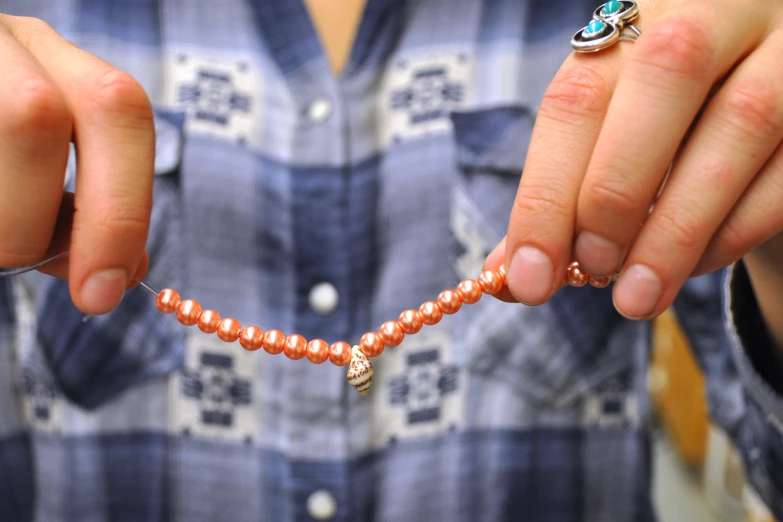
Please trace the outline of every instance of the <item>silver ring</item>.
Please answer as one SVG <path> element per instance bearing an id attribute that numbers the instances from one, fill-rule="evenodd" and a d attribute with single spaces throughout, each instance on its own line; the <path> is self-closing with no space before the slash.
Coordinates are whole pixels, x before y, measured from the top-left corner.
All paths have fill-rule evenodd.
<path id="1" fill-rule="evenodd" d="M 634 41 L 643 33 L 635 26 L 630 23 L 639 16 L 639 8 L 634 0 L 610 0 L 597 8 L 593 14 L 593 19 L 590 24 L 579 31 L 572 38 L 572 47 L 576 52 L 587 53 L 600 51 L 610 47 L 620 40 Z M 632 31 L 633 35 L 621 32 L 626 27 Z"/>

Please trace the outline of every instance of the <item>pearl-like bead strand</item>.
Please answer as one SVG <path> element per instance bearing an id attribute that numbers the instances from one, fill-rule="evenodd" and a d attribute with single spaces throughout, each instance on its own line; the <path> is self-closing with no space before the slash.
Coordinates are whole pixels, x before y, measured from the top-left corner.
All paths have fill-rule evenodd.
<path id="1" fill-rule="evenodd" d="M 498 294 L 506 283 L 506 271 L 502 265 L 497 271 L 485 270 L 476 280 L 468 279 L 461 281 L 454 290 L 450 289 L 442 291 L 434 301 L 426 301 L 417 309 L 408 309 L 402 312 L 396 321 L 385 321 L 377 332 L 367 332 L 361 338 L 359 344 L 353 347 L 341 340 L 330 345 L 320 338 L 308 341 L 300 335 L 294 334 L 287 336 L 280 331 L 273 329 L 266 332 L 255 326 L 244 327 L 234 318 L 222 318 L 215 310 L 203 310 L 198 301 L 191 299 L 183 300 L 175 289 L 167 288 L 156 294 L 156 306 L 163 313 L 170 314 L 175 312 L 180 323 L 187 326 L 197 325 L 200 330 L 209 334 L 216 333 L 220 339 L 226 342 L 239 341 L 242 347 L 252 352 L 262 348 L 271 355 L 283 353 L 291 359 L 297 360 L 305 357 L 313 363 L 320 364 L 329 359 L 336 366 L 352 365 L 348 375 L 349 382 L 363 394 L 368 393 L 372 378 L 372 366 L 368 358 L 380 356 L 385 347 L 395 347 L 401 344 L 406 334 L 411 335 L 417 333 L 426 325 L 437 325 L 445 315 L 457 313 L 464 304 L 469 305 L 478 302 L 484 293 L 492 295 Z M 566 282 L 572 286 L 579 287 L 589 284 L 597 288 L 605 288 L 614 280 L 613 276 L 593 277 L 583 270 L 576 261 L 569 265 L 566 274 Z"/>
<path id="2" fill-rule="evenodd" d="M 232 318 L 221 318 L 218 312 L 209 309 L 203 310 L 199 302 L 192 299 L 183 300 L 175 289 L 167 288 L 156 294 L 156 305 L 161 312 L 169 314 L 176 312 L 177 319 L 185 326 L 197 325 L 205 334 L 217 333 L 218 337 L 227 342 L 239 341 L 246 350 L 254 351 L 263 347 L 268 354 L 284 353 L 291 359 L 300 359 L 306 356 L 311 362 L 319 364 L 328 360 L 339 367 L 348 364 L 351 358 L 350 344 L 340 341 L 331 345 L 320 339 L 309 341 L 297 334 L 286 336 L 278 330 L 270 330 L 265 333 L 258 327 L 250 326 L 243 328 L 239 322 Z M 460 310 L 463 304 L 473 304 L 479 301 L 483 293 L 495 295 L 505 286 L 506 272 L 502 265 L 498 270 L 484 270 L 476 280 L 468 279 L 461 281 L 455 290 L 447 289 L 440 293 L 436 300 L 424 302 L 418 309 L 409 309 L 402 312 L 396 321 L 386 321 L 377 332 L 368 332 L 362 336 L 358 346 L 367 357 L 378 357 L 385 347 L 395 347 L 402 343 L 404 336 L 418 333 L 424 325 L 435 325 L 441 321 L 444 315 L 454 314 Z M 580 287 L 589 284 L 597 288 L 604 288 L 612 282 L 613 276 L 592 277 L 583 270 L 576 261 L 567 268 L 566 280 L 571 286 Z"/>

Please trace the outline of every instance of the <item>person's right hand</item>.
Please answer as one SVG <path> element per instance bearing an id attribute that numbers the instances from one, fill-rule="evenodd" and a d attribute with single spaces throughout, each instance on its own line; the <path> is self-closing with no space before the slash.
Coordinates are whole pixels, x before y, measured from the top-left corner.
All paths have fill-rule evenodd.
<path id="1" fill-rule="evenodd" d="M 148 261 L 145 251 L 151 207 L 155 141 L 152 107 L 143 89 L 132 77 L 68 42 L 42 20 L 0 15 L 0 267 L 13 268 L 31 265 L 69 249 L 70 255 L 40 269 L 52 275 L 68 278 L 73 303 L 87 314 L 105 313 L 116 306 L 135 276 L 145 275 Z M 70 142 L 74 141 L 79 161 L 76 194 L 64 194 L 63 186 Z"/>

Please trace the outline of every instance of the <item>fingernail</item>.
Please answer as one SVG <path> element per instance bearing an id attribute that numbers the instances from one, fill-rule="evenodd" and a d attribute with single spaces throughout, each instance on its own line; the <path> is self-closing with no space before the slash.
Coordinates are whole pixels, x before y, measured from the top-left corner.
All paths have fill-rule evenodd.
<path id="1" fill-rule="evenodd" d="M 643 319 L 653 314 L 662 296 L 663 288 L 660 278 L 653 270 L 646 266 L 638 264 L 632 266 L 621 273 L 615 285 L 614 294 L 614 304 L 618 311 L 624 316 L 630 319 Z"/>
<path id="2" fill-rule="evenodd" d="M 523 246 L 514 253 L 509 268 L 507 283 L 509 289 L 516 299 L 524 303 L 535 304 L 541 303 L 551 294 L 553 283 L 553 264 L 546 254 L 534 247 Z"/>
<path id="3" fill-rule="evenodd" d="M 609 240 L 603 237 L 591 232 L 584 231 L 579 234 L 575 243 L 574 252 L 576 259 L 587 272 L 594 276 L 604 276 L 614 274 L 622 260 L 623 250 L 618 246 Z"/>
<path id="4" fill-rule="evenodd" d="M 81 291 L 81 299 L 86 312 L 93 314 L 99 314 L 108 312 L 118 304 L 123 296 L 128 283 L 128 277 L 126 271 L 122 269 L 107 269 L 95 273 L 89 277 L 83 285 Z"/>

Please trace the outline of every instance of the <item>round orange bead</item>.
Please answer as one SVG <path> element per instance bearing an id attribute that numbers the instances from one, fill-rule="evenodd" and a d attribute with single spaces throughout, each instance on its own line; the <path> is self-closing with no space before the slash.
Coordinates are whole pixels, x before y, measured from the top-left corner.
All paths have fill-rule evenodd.
<path id="1" fill-rule="evenodd" d="M 181 324 L 188 326 L 192 326 L 198 323 L 199 318 L 202 312 L 202 306 L 196 301 L 188 298 L 180 303 L 177 310 L 177 318 Z"/>
<path id="2" fill-rule="evenodd" d="M 589 281 L 591 285 L 597 288 L 604 288 L 608 286 L 612 281 L 612 276 L 594 277 L 590 276 Z"/>
<path id="3" fill-rule="evenodd" d="M 303 358 L 306 353 L 308 344 L 305 338 L 298 334 L 292 334 L 286 338 L 286 341 L 284 347 L 284 351 L 286 356 L 293 360 L 297 360 Z"/>
<path id="4" fill-rule="evenodd" d="M 506 284 L 506 277 L 508 274 L 506 271 L 506 265 L 500 265 L 500 269 L 499 267 L 497 271 L 498 276 L 500 276 L 500 286 L 502 286 Z"/>
<path id="5" fill-rule="evenodd" d="M 488 270 L 481 273 L 479 277 L 478 282 L 484 293 L 491 295 L 497 294 L 501 289 L 503 285 L 503 278 L 495 271 Z"/>
<path id="6" fill-rule="evenodd" d="M 376 357 L 381 354 L 384 348 L 384 344 L 379 334 L 375 332 L 367 332 L 360 338 L 359 346 L 362 352 L 369 358 Z"/>
<path id="7" fill-rule="evenodd" d="M 239 337 L 239 340 L 242 347 L 250 351 L 255 351 L 261 348 L 263 344 L 264 333 L 261 328 L 254 326 L 248 326 L 243 329 Z"/>
<path id="8" fill-rule="evenodd" d="M 479 301 L 482 296 L 482 290 L 478 282 L 472 279 L 467 279 L 459 283 L 456 290 L 463 303 L 468 304 L 473 304 Z"/>
<path id="9" fill-rule="evenodd" d="M 180 295 L 176 290 L 169 288 L 165 288 L 156 296 L 156 307 L 162 312 L 166 314 L 172 313 L 176 311 L 181 301 Z"/>
<path id="10" fill-rule="evenodd" d="M 403 329 L 397 321 L 385 321 L 379 329 L 379 335 L 384 345 L 391 347 L 396 347 L 403 341 L 404 335 Z"/>
<path id="11" fill-rule="evenodd" d="M 462 303 L 459 296 L 456 291 L 448 289 L 450 290 L 445 290 L 440 293 L 437 299 L 439 305 L 444 314 L 455 314 L 461 307 Z"/>
<path id="12" fill-rule="evenodd" d="M 401 313 L 398 319 L 398 323 L 405 334 L 414 334 L 420 331 L 423 325 L 422 318 L 417 310 L 409 309 Z"/>
<path id="13" fill-rule="evenodd" d="M 442 319 L 443 313 L 438 303 L 431 301 L 427 301 L 420 306 L 419 313 L 423 323 L 427 325 L 433 325 L 438 323 Z"/>
<path id="14" fill-rule="evenodd" d="M 217 334 L 220 339 L 226 342 L 235 342 L 239 337 L 242 328 L 240 323 L 236 320 L 232 318 L 226 318 L 221 320 L 217 330 Z"/>
<path id="15" fill-rule="evenodd" d="M 351 347 L 347 342 L 339 341 L 332 344 L 329 351 L 329 358 L 332 363 L 337 366 L 345 366 L 351 361 Z"/>
<path id="16" fill-rule="evenodd" d="M 582 287 L 586 285 L 590 276 L 581 268 L 577 262 L 572 262 L 567 271 L 567 280 L 569 285 L 576 287 Z"/>
<path id="17" fill-rule="evenodd" d="M 266 352 L 272 355 L 280 354 L 284 350 L 286 339 L 285 335 L 280 330 L 273 329 L 266 332 L 263 339 L 263 347 Z"/>
<path id="18" fill-rule="evenodd" d="M 313 339 L 308 344 L 306 353 L 307 359 L 316 364 L 320 364 L 326 361 L 329 357 L 329 346 L 326 341 L 319 339 Z"/>
<path id="19" fill-rule="evenodd" d="M 208 309 L 203 311 L 200 315 L 198 322 L 198 326 L 201 331 L 208 334 L 211 334 L 216 332 L 221 321 L 221 317 L 216 311 Z"/>

